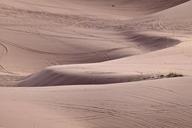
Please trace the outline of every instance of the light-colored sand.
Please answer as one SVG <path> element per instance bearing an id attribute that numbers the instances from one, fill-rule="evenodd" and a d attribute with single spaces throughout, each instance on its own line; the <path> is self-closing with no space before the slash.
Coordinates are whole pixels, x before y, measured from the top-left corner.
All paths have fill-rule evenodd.
<path id="1" fill-rule="evenodd" d="M 47 0 L 36 1 L 36 0 L 31 1 L 13 0 L 3 0 L 0 4 L 0 29 L 1 37 L 0 37 L 2 53 L 1 54 L 1 63 L 2 71 L 17 72 L 29 72 L 29 73 L 38 71 L 45 67 L 53 65 L 66 64 L 88 63 L 105 61 L 133 55 L 145 53 L 149 51 L 161 49 L 170 46 L 176 45 L 179 41 L 169 37 L 154 36 L 151 41 L 151 35 L 147 35 L 137 32 L 141 32 L 142 27 L 148 26 L 143 24 L 147 23 L 137 19 L 129 20 L 134 15 L 138 17 L 137 12 L 155 12 L 184 2 L 187 0 L 176 0 L 173 2 L 168 2 L 164 0 L 154 1 L 145 0 L 132 2 L 128 0 L 124 1 L 113 1 L 109 2 L 97 1 L 88 2 L 84 0 L 79 1 L 75 0 L 71 1 L 67 0 L 63 1 L 59 0 L 55 1 Z M 118 4 L 117 7 L 113 7 L 116 14 L 111 14 L 111 4 Z M 159 46 L 155 47 L 153 43 L 155 40 L 159 41 L 154 44 Z M 132 6 L 130 7 L 124 7 L 129 10 L 123 10 L 124 6 Z M 127 14 L 120 16 L 119 13 L 123 14 L 122 11 Z M 155 16 L 154 20 L 158 22 L 157 18 Z M 149 21 L 150 26 L 154 23 Z M 142 40 L 146 40 L 147 42 L 142 43 Z M 147 18 L 144 20 L 149 20 L 153 18 Z M 90 6 L 94 4 L 94 8 Z M 135 7 L 139 5 L 139 9 Z M 104 17 L 102 14 L 108 15 Z M 101 11 L 91 10 L 96 9 Z M 153 27 L 158 28 L 158 25 Z M 139 29 L 138 31 L 134 29 Z"/>
<path id="2" fill-rule="evenodd" d="M 23 86 L 21 87 L 0 87 L 0 128 L 112 128 L 192 128 L 191 106 L 192 102 L 191 98 L 192 66 L 192 14 L 188 13 L 192 11 L 192 1 L 188 0 L 108 0 L 106 1 L 99 0 L 0 0 L 0 86 Z M 153 78 L 160 74 L 167 74 L 172 72 L 175 73 L 184 74 L 184 78 L 175 78 L 134 82 L 135 81 Z"/>
<path id="3" fill-rule="evenodd" d="M 2 128 L 41 128 L 109 128 L 107 127 L 114 128 L 155 128 L 192 128 L 191 116 L 192 112 L 191 107 L 192 101 L 191 97 L 192 95 L 191 91 L 192 87 L 191 85 L 192 79 L 190 76 L 185 78 L 173 79 L 155 80 L 142 82 L 119 84 L 105 85 L 97 86 L 99 85 L 85 86 L 80 85 L 78 86 L 49 87 L 41 88 L 0 88 L 0 98 L 1 102 L 0 107 L 0 123 Z"/>
<path id="4" fill-rule="evenodd" d="M 192 57 L 192 49 L 190 33 L 191 32 L 190 27 L 191 26 L 190 22 L 192 21 L 191 14 L 187 14 L 186 11 L 191 9 L 192 3 L 191 1 L 178 6 L 164 11 L 159 13 L 134 19 L 130 21 L 122 27 L 117 30 L 118 32 L 126 38 L 127 42 L 123 42 L 123 45 L 130 45 L 128 49 L 124 49 L 124 53 L 133 53 L 132 49 L 136 49 L 141 55 L 137 56 L 127 57 L 113 61 L 109 61 L 98 64 L 87 64 L 63 66 L 55 66 L 44 69 L 44 70 L 34 74 L 23 81 L 18 86 L 43 86 L 50 85 L 87 84 L 96 84 L 133 81 L 143 79 L 142 76 L 146 76 L 154 74 L 166 74 L 172 72 L 180 73 L 184 75 L 192 75 Z M 106 52 L 103 56 L 110 59 L 114 55 L 110 52 Z M 172 17 L 172 12 L 176 12 L 180 12 L 177 16 Z M 182 30 L 179 26 L 180 25 L 184 26 Z M 187 31 L 184 27 L 189 28 Z M 116 50 L 115 53 L 120 54 Z M 131 46 L 132 43 L 136 46 Z M 152 52 L 147 54 L 142 53 Z M 184 15 L 181 13 L 184 12 Z M 185 18 L 185 20 L 181 19 Z"/>

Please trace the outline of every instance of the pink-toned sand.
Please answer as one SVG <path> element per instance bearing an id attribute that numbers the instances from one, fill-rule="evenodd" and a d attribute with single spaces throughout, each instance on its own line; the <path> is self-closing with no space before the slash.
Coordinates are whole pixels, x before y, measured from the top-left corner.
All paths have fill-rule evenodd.
<path id="1" fill-rule="evenodd" d="M 0 0 L 0 87 L 0 128 L 192 128 L 192 112 L 191 108 L 192 102 L 191 96 L 192 68 L 192 13 L 192 1 L 188 0 L 109 0 L 105 1 L 101 0 Z M 185 77 L 179 78 L 166 78 L 169 73 L 181 74 Z"/>

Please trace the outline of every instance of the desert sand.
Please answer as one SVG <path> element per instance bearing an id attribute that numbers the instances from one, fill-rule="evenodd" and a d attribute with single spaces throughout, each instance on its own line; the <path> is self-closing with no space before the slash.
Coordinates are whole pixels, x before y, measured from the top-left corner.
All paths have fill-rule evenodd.
<path id="1" fill-rule="evenodd" d="M 192 1 L 188 0 L 110 0 L 106 1 L 100 0 L 0 0 L 0 106 L 0 128 L 192 128 L 192 101 L 191 97 L 192 67 L 192 13 Z M 167 78 L 169 73 L 180 75 L 184 77 Z"/>

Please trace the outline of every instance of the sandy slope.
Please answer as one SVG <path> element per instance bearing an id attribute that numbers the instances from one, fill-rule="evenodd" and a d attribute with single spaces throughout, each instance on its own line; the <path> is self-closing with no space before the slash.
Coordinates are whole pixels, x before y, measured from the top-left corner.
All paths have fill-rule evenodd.
<path id="1" fill-rule="evenodd" d="M 186 0 L 109 0 L 107 1 L 99 0 L 6 0 L 0 0 L 0 86 L 24 86 L 22 87 L 12 87 L 0 88 L 0 128 L 65 128 L 156 128 L 191 128 L 191 107 L 192 57 L 192 42 L 191 38 L 192 26 L 192 20 L 190 12 L 192 5 L 192 1 Z M 185 78 L 180 78 L 134 82 L 129 83 L 127 82 L 148 79 L 153 75 L 160 74 L 165 74 L 172 72 L 184 74 Z"/>
<path id="2" fill-rule="evenodd" d="M 115 7 L 114 13 L 118 13 L 114 17 L 111 13 L 111 5 L 109 8 L 105 8 L 109 2 L 98 1 L 96 2 L 92 1 L 88 2 L 83 0 L 81 1 L 62 1 L 58 0 L 56 1 L 46 0 L 36 1 L 8 0 L 3 0 L 0 5 L 0 29 L 1 35 L 0 39 L 2 45 L 1 49 L 5 52 L 2 53 L 1 61 L 2 71 L 17 72 L 34 72 L 51 65 L 85 63 L 105 61 L 133 55 L 145 53 L 147 51 L 137 46 L 140 45 L 144 46 L 146 45 L 136 40 L 138 33 L 132 32 L 122 33 L 125 31 L 135 29 L 134 25 L 132 21 L 127 20 L 133 15 L 138 16 L 136 12 L 154 12 L 185 2 L 185 1 L 177 0 L 173 2 L 169 2 L 161 0 L 153 1 L 144 0 L 141 2 L 136 1 L 132 2 L 128 0 L 124 1 L 110 1 L 119 4 L 119 7 Z M 169 43 L 171 47 L 179 42 L 179 41 L 170 39 L 163 45 L 160 48 L 165 48 L 167 43 Z M 161 37 L 156 37 L 151 41 L 159 40 L 158 44 L 164 43 L 167 38 Z M 129 10 L 120 10 L 115 8 L 122 8 L 123 5 L 132 7 L 124 7 Z M 83 6 L 92 8 L 93 3 L 97 10 L 88 9 Z M 123 14 L 122 11 L 128 14 L 119 17 L 119 13 Z M 108 13 L 104 13 L 99 7 L 105 9 Z M 138 44 L 130 41 L 135 39 Z M 63 9 L 56 7 L 63 5 Z M 152 50 L 156 50 L 160 47 L 156 47 L 155 49 L 149 49 Z M 102 14 L 108 14 L 108 16 L 102 16 Z M 150 43 L 147 47 L 151 47 Z M 153 6 L 155 8 L 148 8 Z M 144 24 L 142 21 L 140 25 Z M 139 9 L 135 6 L 139 6 Z M 97 11 L 97 14 L 93 13 Z M 126 24 L 130 22 L 130 25 Z M 54 41 L 54 47 L 52 46 Z M 138 11 L 135 10 L 136 7 Z"/>
<path id="3" fill-rule="evenodd" d="M 94 64 L 62 66 L 56 66 L 44 69 L 43 71 L 37 73 L 30 76 L 20 83 L 19 86 L 41 86 L 52 85 L 91 84 L 101 84 L 108 83 L 121 82 L 125 82 L 143 79 L 142 75 L 146 77 L 151 74 L 165 74 L 171 72 L 175 72 L 180 73 L 186 75 L 192 75 L 192 65 L 192 50 L 191 39 L 190 35 L 191 29 L 190 30 L 191 25 L 190 22 L 192 21 L 191 14 L 185 12 L 191 10 L 192 2 L 190 1 L 188 2 L 173 8 L 152 15 L 146 16 L 132 20 L 120 27 L 117 31 L 122 34 L 127 41 L 125 45 L 134 44 L 141 55 L 137 56 L 129 57 L 117 60 L 111 61 L 106 62 L 98 64 Z M 111 52 L 106 53 L 106 57 L 111 57 Z M 142 53 L 150 52 L 152 51 L 156 51 L 149 54 L 142 55 Z M 175 16 L 172 16 L 174 11 L 179 13 Z M 129 51 L 126 53 L 130 53 L 130 49 L 126 49 Z M 183 27 L 179 28 L 181 24 Z M 135 48 L 133 45 L 131 49 Z"/>
<path id="4" fill-rule="evenodd" d="M 108 127 L 113 128 L 119 127 L 117 128 L 163 128 L 161 127 L 170 128 L 192 128 L 191 117 L 191 106 L 192 102 L 191 97 L 191 84 L 192 80 L 191 77 L 161 80 L 155 80 L 142 82 L 119 84 L 97 86 L 99 85 L 95 85 L 90 86 L 88 85 L 82 86 L 56 87 L 34 88 L 0 88 L 0 98 L 1 102 L 0 107 L 0 123 L 2 128 L 33 128 L 35 127 L 46 128 L 104 128 Z"/>

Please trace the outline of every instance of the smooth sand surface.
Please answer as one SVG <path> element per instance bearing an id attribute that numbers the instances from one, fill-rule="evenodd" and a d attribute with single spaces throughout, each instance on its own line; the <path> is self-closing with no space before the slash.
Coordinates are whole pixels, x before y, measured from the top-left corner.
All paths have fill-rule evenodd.
<path id="1" fill-rule="evenodd" d="M 26 88 L 0 88 L 0 98 L 1 102 L 0 107 L 0 123 L 2 128 L 43 128 L 117 128 L 163 128 L 192 128 L 191 116 L 192 112 L 191 107 L 192 102 L 191 95 L 192 97 L 191 91 L 192 87 L 191 84 L 192 80 L 190 76 L 185 78 L 156 80 L 132 83 L 104 85 L 99 86 L 97 85 L 87 85 L 55 87 L 33 88 L 28 87 Z"/>
<path id="2" fill-rule="evenodd" d="M 192 1 L 188 0 L 173 0 L 169 1 L 165 0 L 97 0 L 0 0 L 0 87 L 0 128 L 192 128 L 191 108 L 192 102 L 191 98 L 192 66 L 192 13 Z M 161 75 L 165 76 L 170 73 L 183 74 L 184 78 L 167 78 L 159 79 Z"/>

